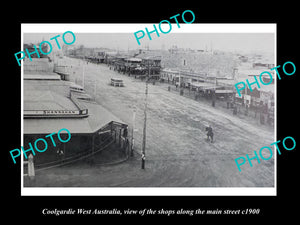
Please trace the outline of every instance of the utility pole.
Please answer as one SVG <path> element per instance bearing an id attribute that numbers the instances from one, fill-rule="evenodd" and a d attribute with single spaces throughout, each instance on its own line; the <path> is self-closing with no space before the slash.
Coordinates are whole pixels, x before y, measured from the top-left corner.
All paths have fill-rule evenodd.
<path id="1" fill-rule="evenodd" d="M 146 78 L 146 85 L 145 96 L 145 100 L 144 117 L 144 122 L 143 133 L 142 150 L 142 163 L 141 168 L 144 169 L 145 169 L 145 156 L 146 140 L 146 131 L 147 115 L 147 104 L 148 88 L 148 81 L 150 77 L 150 63 L 148 60 L 148 76 Z"/>
<path id="2" fill-rule="evenodd" d="M 83 68 L 82 75 L 82 86 L 84 90 L 84 81 L 85 73 L 84 75 L 85 71 L 85 66 L 83 63 L 83 67 L 81 68 Z"/>
<path id="3" fill-rule="evenodd" d="M 142 169 L 145 169 L 145 156 L 146 140 L 146 131 L 147 115 L 147 103 L 148 87 L 148 78 L 146 78 L 146 85 L 145 98 L 145 102 L 144 117 L 144 121 L 143 134 L 142 151 Z"/>
<path id="4" fill-rule="evenodd" d="M 95 81 L 94 92 L 94 101 L 96 101 L 97 89 L 97 81 L 95 77 Z"/>
<path id="5" fill-rule="evenodd" d="M 131 145 L 130 157 L 131 156 L 133 156 L 134 140 L 134 136 L 135 122 L 136 109 L 134 109 L 133 112 L 133 118 L 132 122 L 133 120 L 132 130 Z"/>

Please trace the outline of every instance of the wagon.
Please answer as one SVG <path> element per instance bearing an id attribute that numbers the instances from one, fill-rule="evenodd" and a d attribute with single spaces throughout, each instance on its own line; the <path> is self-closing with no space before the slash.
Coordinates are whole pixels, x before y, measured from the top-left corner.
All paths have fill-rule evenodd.
<path id="1" fill-rule="evenodd" d="M 122 86 L 123 88 L 124 84 L 124 83 L 122 79 L 111 78 L 111 85 L 114 86 L 120 86 L 118 87 Z"/>

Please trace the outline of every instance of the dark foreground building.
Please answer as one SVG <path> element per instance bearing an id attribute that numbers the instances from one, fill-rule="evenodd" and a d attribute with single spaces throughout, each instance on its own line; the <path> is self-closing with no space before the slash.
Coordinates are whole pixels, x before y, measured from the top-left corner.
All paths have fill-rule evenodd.
<path id="1" fill-rule="evenodd" d="M 117 142 L 120 147 L 120 151 L 128 151 L 129 144 L 126 137 L 127 131 L 128 126 L 103 107 L 90 100 L 87 100 L 86 95 L 83 90 L 74 89 L 74 83 L 67 81 L 61 80 L 61 76 L 46 68 L 52 68 L 46 63 L 47 67 L 38 67 L 47 69 L 29 70 L 30 65 L 45 64 L 44 59 L 37 59 L 33 62 L 27 60 L 27 71 L 25 66 L 23 81 L 23 128 L 24 140 L 23 145 L 25 150 L 29 148 L 29 141 L 34 147 L 34 142 L 39 138 L 44 138 L 48 143 L 48 149 L 44 152 L 39 152 L 35 151 L 34 161 L 35 169 L 43 168 L 66 164 L 73 162 L 79 159 L 88 158 L 92 159 L 94 154 L 113 145 Z M 57 135 L 53 135 L 56 146 L 54 147 L 50 138 L 45 138 L 45 136 L 58 131 L 63 128 L 69 129 L 71 136 L 70 141 L 63 143 L 59 141 Z M 66 140 L 68 133 L 62 133 L 61 138 Z M 40 149 L 45 148 L 42 145 Z"/>

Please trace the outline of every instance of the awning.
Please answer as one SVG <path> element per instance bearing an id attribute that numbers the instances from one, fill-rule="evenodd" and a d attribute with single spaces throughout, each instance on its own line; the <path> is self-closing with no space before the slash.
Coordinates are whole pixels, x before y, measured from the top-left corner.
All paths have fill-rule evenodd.
<path id="1" fill-rule="evenodd" d="M 140 62 L 143 60 L 139 58 L 127 58 L 126 60 L 130 62 Z"/>
<path id="2" fill-rule="evenodd" d="M 112 121 L 124 124 L 120 119 L 114 116 L 111 112 L 107 110 L 103 107 L 97 104 L 93 103 L 81 102 L 81 104 L 85 104 L 89 111 L 89 117 L 83 118 L 49 118 L 45 119 L 41 118 L 36 118 L 24 119 L 23 125 L 24 129 L 23 128 L 24 134 L 48 134 L 59 131 L 60 129 L 65 128 L 69 130 L 71 134 L 88 134 L 93 133 L 97 131 Z"/>
<path id="3" fill-rule="evenodd" d="M 215 93 L 218 94 L 228 94 L 233 93 L 236 91 L 230 90 L 215 90 Z"/>
<path id="4" fill-rule="evenodd" d="M 198 82 L 192 82 L 190 85 L 193 87 L 195 87 L 203 89 L 209 89 L 216 88 L 216 85 L 210 83 Z"/>
<path id="5" fill-rule="evenodd" d="M 24 74 L 23 76 L 24 80 L 59 80 L 61 79 L 60 75 L 59 75 L 55 73 L 48 73 L 48 72 L 44 74 L 39 73 L 41 74 Z"/>

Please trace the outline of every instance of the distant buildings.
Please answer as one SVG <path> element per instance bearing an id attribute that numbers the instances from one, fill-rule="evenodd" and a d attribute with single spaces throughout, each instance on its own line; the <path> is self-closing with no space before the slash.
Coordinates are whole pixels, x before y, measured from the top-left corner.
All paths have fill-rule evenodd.
<path id="1" fill-rule="evenodd" d="M 36 46 L 35 47 L 37 48 L 39 56 L 35 53 L 31 54 L 30 57 L 33 58 L 49 58 L 48 56 L 43 54 L 44 53 L 41 53 L 41 51 L 38 46 L 41 45 L 39 44 Z M 29 53 L 31 53 L 35 51 L 34 45 L 35 44 L 29 43 L 31 44 L 25 44 L 23 45 L 23 49 L 27 49 Z M 44 43 L 42 46 L 42 52 L 46 53 L 44 52 L 49 52 L 48 47 L 48 45 Z M 28 58 L 27 54 L 26 57 Z"/>
<path id="2" fill-rule="evenodd" d="M 270 109 L 274 108 L 274 84 L 252 91 L 244 89 L 241 98 L 237 94 L 234 85 L 238 81 L 258 75 L 264 71 L 274 67 L 273 55 L 265 56 L 258 54 L 239 54 L 215 50 L 191 49 L 187 49 L 179 48 L 175 45 L 167 50 L 157 50 L 141 49 L 129 52 L 112 51 L 107 49 L 91 49 L 80 46 L 69 53 L 74 57 L 83 58 L 94 63 L 105 63 L 112 69 L 124 74 L 136 77 L 144 77 L 148 75 L 153 79 L 159 80 L 162 82 L 167 82 L 177 87 L 184 88 L 208 95 L 214 95 L 234 99 L 238 103 L 255 107 L 261 105 L 266 105 Z M 267 76 L 263 78 L 266 83 L 269 79 Z"/>
<path id="3" fill-rule="evenodd" d="M 235 82 L 245 81 L 243 80 L 248 79 L 250 83 L 254 80 L 254 76 L 258 77 L 264 71 L 269 71 L 272 75 L 272 83 L 268 85 L 261 85 L 259 89 L 256 84 L 251 85 L 252 91 L 247 87 L 242 91 L 240 97 L 236 92 L 235 97 L 236 103 L 246 107 L 253 108 L 258 112 L 266 115 L 264 116 L 270 120 L 268 121 L 273 121 L 274 116 L 275 104 L 275 82 L 276 76 L 274 76 L 274 72 L 269 70 L 269 69 L 274 67 L 274 64 L 270 63 L 256 63 L 254 57 L 253 62 L 247 62 L 240 65 L 238 71 L 238 75 Z M 262 80 L 266 83 L 270 83 L 270 78 L 267 74 L 266 76 L 262 76 Z"/>

